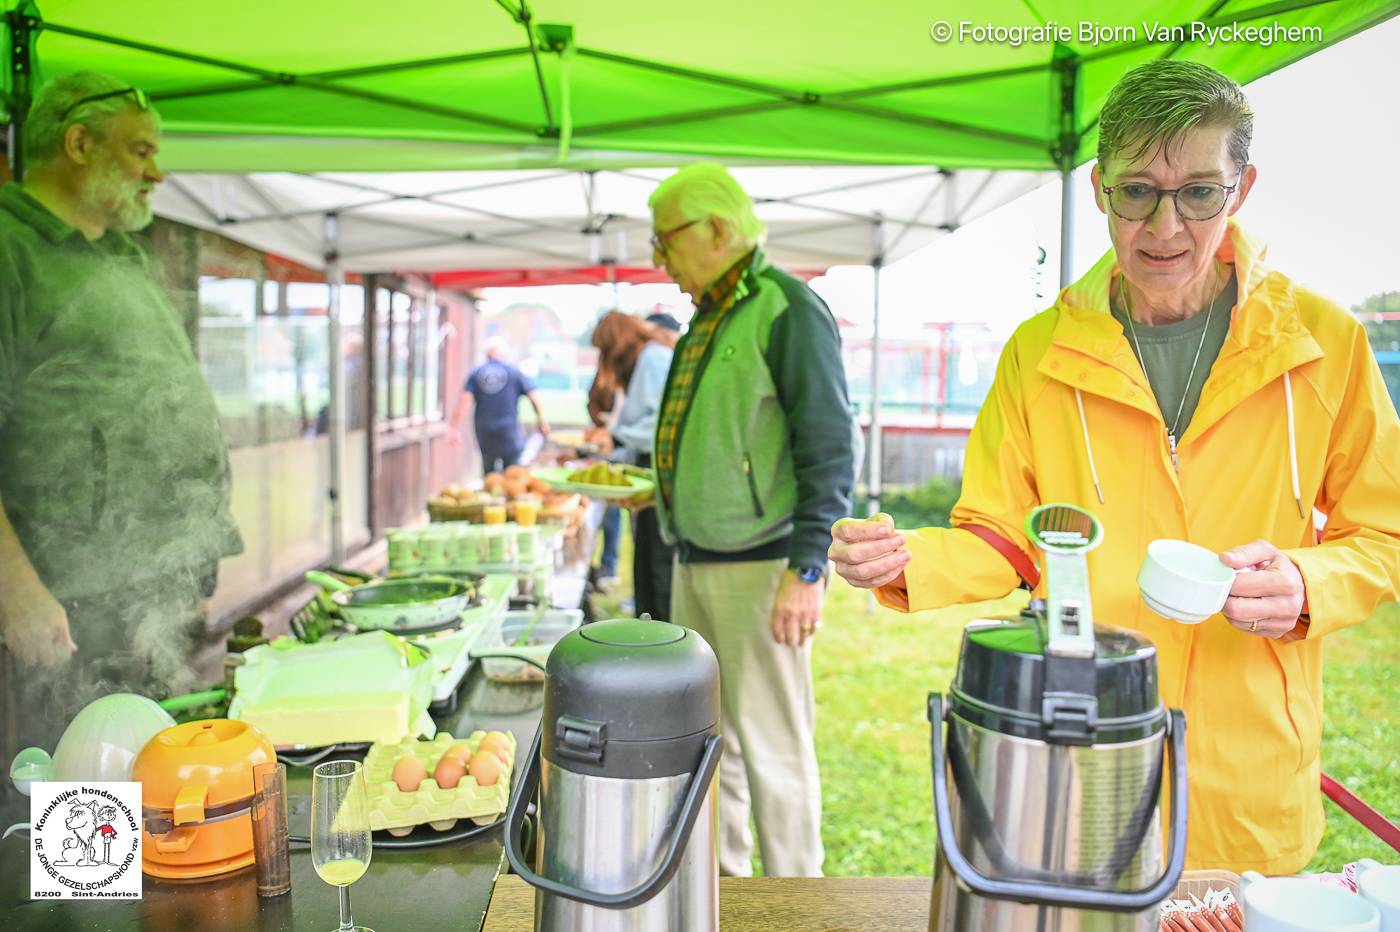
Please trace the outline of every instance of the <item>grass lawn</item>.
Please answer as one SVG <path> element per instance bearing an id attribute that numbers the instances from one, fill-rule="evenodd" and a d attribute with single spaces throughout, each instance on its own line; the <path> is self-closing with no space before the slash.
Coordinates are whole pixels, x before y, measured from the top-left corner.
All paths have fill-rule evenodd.
<path id="1" fill-rule="evenodd" d="M 934 839 L 929 772 L 929 726 L 924 713 L 927 692 L 946 690 L 953 676 L 961 628 L 970 619 L 1019 610 L 1019 598 L 915 615 L 904 615 L 871 605 L 868 595 L 834 577 L 813 662 L 818 706 L 816 744 L 822 776 L 827 875 L 862 876 L 927 875 L 931 870 Z M 1325 770 L 1395 822 L 1400 816 L 1400 615 L 1400 606 L 1390 603 L 1362 625 L 1327 638 L 1323 759 Z M 1328 801 L 1326 834 L 1309 871 L 1337 871 L 1344 864 L 1367 856 L 1389 864 L 1400 862 L 1398 855 Z M 630 540 L 623 536 L 622 586 L 599 604 L 602 610 L 615 613 L 630 589 Z"/>

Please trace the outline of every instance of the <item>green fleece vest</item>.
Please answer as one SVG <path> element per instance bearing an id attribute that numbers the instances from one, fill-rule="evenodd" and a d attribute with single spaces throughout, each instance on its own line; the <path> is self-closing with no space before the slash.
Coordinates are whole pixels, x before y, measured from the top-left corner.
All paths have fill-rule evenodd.
<path id="1" fill-rule="evenodd" d="M 704 549 L 725 552 L 742 551 L 791 535 L 798 492 L 788 438 L 790 429 L 765 358 L 773 324 L 789 307 L 782 288 L 770 276 L 780 274 L 765 262 L 751 272 L 753 291 L 727 315 L 712 343 L 681 430 L 671 508 L 658 498 L 664 537 L 672 544 L 679 538 Z"/>

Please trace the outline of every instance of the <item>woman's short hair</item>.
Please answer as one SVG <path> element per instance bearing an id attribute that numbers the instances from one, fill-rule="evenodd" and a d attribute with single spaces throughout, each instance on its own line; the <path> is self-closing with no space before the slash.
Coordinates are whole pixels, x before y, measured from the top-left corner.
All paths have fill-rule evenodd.
<path id="1" fill-rule="evenodd" d="M 1168 151 L 1184 132 L 1200 127 L 1225 127 L 1230 130 L 1227 145 L 1228 156 L 1241 167 L 1248 163 L 1254 116 L 1239 84 L 1212 68 L 1194 61 L 1160 60 L 1137 67 L 1125 75 L 1111 90 L 1099 118 L 1098 162 L 1103 165 L 1114 155 L 1134 163 L 1159 146 Z"/>
<path id="2" fill-rule="evenodd" d="M 726 221 L 734 231 L 739 245 L 747 249 L 761 245 L 766 236 L 766 227 L 756 216 L 751 198 L 723 166 L 712 161 L 688 164 L 662 181 L 648 199 L 648 205 L 653 211 L 662 203 L 672 203 L 684 220 L 699 220 L 714 216 Z"/>
<path id="3" fill-rule="evenodd" d="M 116 77 L 96 71 L 79 71 L 59 77 L 43 85 L 35 95 L 23 127 L 23 143 L 25 158 L 30 165 L 44 165 L 53 161 L 63 150 L 65 137 L 69 128 L 82 123 L 100 143 L 109 137 L 111 119 L 135 105 L 132 95 L 111 96 L 78 104 L 88 98 L 129 89 L 132 85 Z"/>

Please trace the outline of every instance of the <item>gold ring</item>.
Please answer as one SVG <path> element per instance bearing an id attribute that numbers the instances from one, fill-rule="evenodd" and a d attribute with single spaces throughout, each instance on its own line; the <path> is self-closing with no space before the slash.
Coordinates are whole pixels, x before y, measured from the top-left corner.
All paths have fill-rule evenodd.
<path id="1" fill-rule="evenodd" d="M 1251 633 L 1255 633 L 1257 631 L 1258 623 L 1257 619 L 1251 623 L 1250 629 L 1249 629 Z"/>

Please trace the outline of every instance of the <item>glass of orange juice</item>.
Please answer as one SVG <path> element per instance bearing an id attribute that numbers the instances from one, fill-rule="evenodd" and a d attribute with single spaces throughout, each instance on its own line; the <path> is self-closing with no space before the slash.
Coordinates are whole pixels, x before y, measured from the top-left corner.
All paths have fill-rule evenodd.
<path id="1" fill-rule="evenodd" d="M 507 518 L 506 501 L 503 497 L 492 497 L 486 501 L 483 507 L 483 520 L 485 524 L 504 524 Z"/>
<path id="2" fill-rule="evenodd" d="M 343 760 L 320 764 L 313 770 L 311 841 L 313 867 L 322 880 L 339 888 L 340 918 L 339 932 L 373 932 L 365 927 L 356 925 L 352 917 L 349 887 L 365 873 L 371 860 L 372 850 L 366 790 L 360 762 Z"/>
<path id="3" fill-rule="evenodd" d="M 514 501 L 515 507 L 515 519 L 517 524 L 523 527 L 527 527 L 536 525 L 541 505 L 539 496 L 530 494 L 517 497 Z"/>

